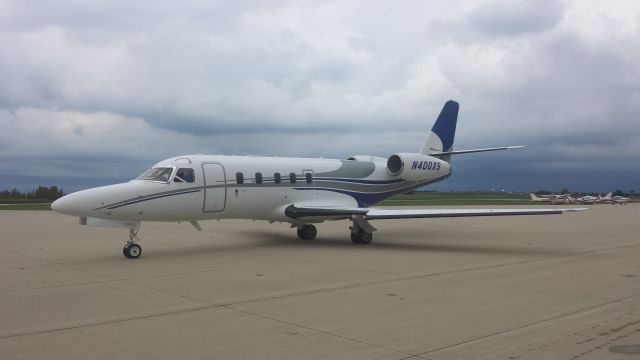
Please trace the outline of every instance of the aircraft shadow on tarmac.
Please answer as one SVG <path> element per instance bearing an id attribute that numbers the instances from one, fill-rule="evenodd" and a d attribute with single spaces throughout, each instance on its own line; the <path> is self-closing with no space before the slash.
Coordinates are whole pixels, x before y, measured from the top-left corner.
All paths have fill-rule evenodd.
<path id="1" fill-rule="evenodd" d="M 300 240 L 293 234 L 284 234 L 280 232 L 271 232 L 247 230 L 242 232 L 246 240 L 233 243 L 221 243 L 216 241 L 216 237 L 212 236 L 209 243 L 197 243 L 181 242 L 179 246 L 171 247 L 164 246 L 150 250 L 142 256 L 156 259 L 195 255 L 229 253 L 257 250 L 261 248 L 316 249 L 332 249 L 357 250 L 363 252 L 379 252 L 400 251 L 434 253 L 432 252 L 489 255 L 540 256 L 564 256 L 572 254 L 567 249 L 549 248 L 538 247 L 534 245 L 503 246 L 463 243 L 452 244 L 432 243 L 429 238 L 446 241 L 446 234 L 435 235 L 431 233 L 428 238 L 421 239 L 419 243 L 411 242 L 408 238 L 415 238 L 416 233 L 407 234 L 403 231 L 388 231 L 379 234 L 370 245 L 360 245 L 352 244 L 347 233 L 343 236 L 320 236 L 314 240 Z M 102 260 L 109 261 L 113 258 L 113 254 L 105 254 Z M 99 261 L 96 257 L 93 261 Z"/>
<path id="2" fill-rule="evenodd" d="M 480 245 L 467 243 L 458 245 L 429 243 L 429 239 L 425 239 L 424 243 L 410 243 L 402 240 L 405 234 L 389 233 L 378 236 L 370 245 L 354 245 L 348 238 L 336 237 L 319 237 L 314 240 L 301 240 L 294 236 L 284 236 L 280 233 L 269 233 L 253 231 L 242 232 L 262 241 L 258 244 L 252 246 L 263 247 L 296 247 L 325 248 L 356 248 L 368 251 L 410 251 L 464 253 L 506 255 L 546 255 L 563 256 L 571 254 L 565 250 L 535 247 Z"/>

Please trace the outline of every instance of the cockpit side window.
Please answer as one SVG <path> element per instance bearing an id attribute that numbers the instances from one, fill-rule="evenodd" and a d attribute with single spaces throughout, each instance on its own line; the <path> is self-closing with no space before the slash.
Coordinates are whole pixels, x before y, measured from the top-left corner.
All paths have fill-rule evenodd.
<path id="1" fill-rule="evenodd" d="M 174 182 L 180 182 L 193 183 L 195 180 L 194 170 L 191 168 L 179 168 L 176 173 L 175 177 L 174 178 Z"/>
<path id="2" fill-rule="evenodd" d="M 168 182 L 170 178 L 174 168 L 168 167 L 157 167 L 159 168 L 154 168 L 141 177 L 142 180 L 156 181 L 163 182 Z"/>

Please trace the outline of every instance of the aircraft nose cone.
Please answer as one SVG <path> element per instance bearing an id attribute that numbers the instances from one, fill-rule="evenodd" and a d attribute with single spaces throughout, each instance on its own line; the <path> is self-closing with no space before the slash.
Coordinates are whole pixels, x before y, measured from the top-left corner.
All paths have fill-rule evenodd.
<path id="1" fill-rule="evenodd" d="M 72 206 L 70 206 L 70 202 L 68 196 L 69 195 L 67 195 L 54 201 L 51 205 L 51 210 L 52 210 L 59 213 L 68 214 L 72 210 Z"/>
<path id="2" fill-rule="evenodd" d="M 91 208 L 87 201 L 87 197 L 85 192 L 81 191 L 76 193 L 70 194 L 58 199 L 51 204 L 51 208 L 53 211 L 67 215 L 78 216 L 86 216 L 87 211 Z"/>
<path id="3" fill-rule="evenodd" d="M 51 210 L 58 212 L 59 212 L 60 201 L 59 203 L 59 201 L 60 199 L 56 200 L 50 205 Z"/>

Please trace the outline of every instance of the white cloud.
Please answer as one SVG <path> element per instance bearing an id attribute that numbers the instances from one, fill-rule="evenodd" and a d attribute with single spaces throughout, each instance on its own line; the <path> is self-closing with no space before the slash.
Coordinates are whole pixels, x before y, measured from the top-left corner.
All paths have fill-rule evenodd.
<path id="1" fill-rule="evenodd" d="M 79 155 L 89 158 L 134 156 L 141 163 L 184 152 L 302 155 L 370 153 L 380 155 L 418 146 L 444 101 L 452 98 L 462 102 L 457 147 L 501 145 L 511 143 L 539 144 L 549 156 L 579 164 L 590 155 L 623 153 L 631 162 L 640 129 L 636 114 L 640 109 L 640 4 L 633 0 L 603 3 L 592 0 L 530 0 L 522 1 L 488 0 L 380 2 L 355 0 L 320 2 L 268 1 L 235 3 L 223 1 L 145 2 L 104 1 L 82 2 L 68 0 L 39 2 L 5 1 L 0 4 L 0 106 L 3 125 L 16 136 L 0 135 L 1 157 L 17 165 L 23 157 L 35 163 L 71 161 Z M 38 166 L 23 170 L 35 175 Z"/>

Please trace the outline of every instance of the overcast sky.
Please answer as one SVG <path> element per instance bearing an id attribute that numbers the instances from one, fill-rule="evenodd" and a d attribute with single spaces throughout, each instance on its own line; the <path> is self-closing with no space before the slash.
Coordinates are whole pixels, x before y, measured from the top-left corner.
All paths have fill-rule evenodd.
<path id="1" fill-rule="evenodd" d="M 346 157 L 357 154 L 386 156 L 399 151 L 417 151 L 444 102 L 451 98 L 461 103 L 455 149 L 526 144 L 526 149 L 488 154 L 462 155 L 453 159 L 454 176 L 432 188 L 443 190 L 505 189 L 509 190 L 568 189 L 581 191 L 640 190 L 640 1 L 552 0 L 370 1 L 142 1 L 0 0 L 0 188 L 28 189 L 37 185 L 59 185 L 69 191 L 131 178 L 161 159 L 187 153 Z"/>

